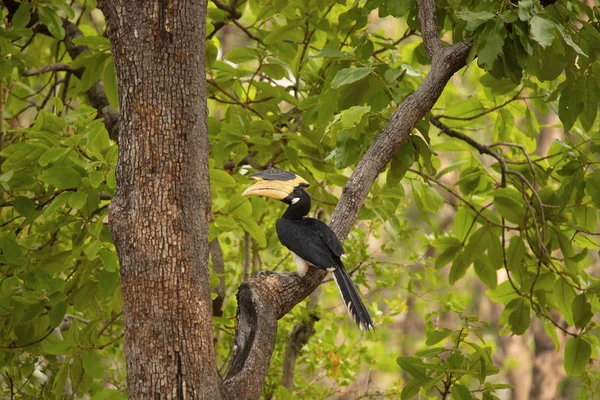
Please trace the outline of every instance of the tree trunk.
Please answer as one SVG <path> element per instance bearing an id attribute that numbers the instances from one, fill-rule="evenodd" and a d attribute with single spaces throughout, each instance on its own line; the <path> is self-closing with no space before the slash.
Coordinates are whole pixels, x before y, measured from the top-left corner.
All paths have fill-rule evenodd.
<path id="1" fill-rule="evenodd" d="M 181 0 L 99 0 L 107 21 L 107 33 L 111 42 L 119 85 L 121 122 L 117 173 L 117 190 L 110 206 L 110 227 L 121 265 L 121 287 L 124 302 L 125 346 L 129 399 L 135 399 L 214 399 L 221 398 L 221 382 L 217 372 L 212 335 L 212 304 L 210 294 L 208 252 L 208 230 L 210 207 L 204 48 L 206 0 Z"/>

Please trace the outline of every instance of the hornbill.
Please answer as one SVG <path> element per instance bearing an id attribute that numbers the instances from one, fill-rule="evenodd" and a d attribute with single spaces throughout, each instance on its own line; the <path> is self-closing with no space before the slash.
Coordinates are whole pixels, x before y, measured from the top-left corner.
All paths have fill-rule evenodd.
<path id="1" fill-rule="evenodd" d="M 343 247 L 334 232 L 324 223 L 316 219 L 306 217 L 311 207 L 310 196 L 303 190 L 309 186 L 307 181 L 293 173 L 277 169 L 269 169 L 254 174 L 249 178 L 259 181 L 242 192 L 246 196 L 264 196 L 276 199 L 286 203 L 288 207 L 282 216 L 276 223 L 276 229 L 280 242 L 289 249 L 297 264 L 297 272 L 300 277 L 304 277 L 308 270 L 309 265 L 331 272 L 350 315 L 362 330 L 368 331 L 373 329 L 373 322 L 356 288 L 347 273 L 341 259 L 344 254 Z"/>

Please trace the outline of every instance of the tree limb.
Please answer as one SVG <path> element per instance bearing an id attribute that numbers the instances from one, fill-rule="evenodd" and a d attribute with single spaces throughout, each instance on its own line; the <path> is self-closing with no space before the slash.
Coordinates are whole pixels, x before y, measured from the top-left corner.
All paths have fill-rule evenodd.
<path id="1" fill-rule="evenodd" d="M 424 28 L 423 38 L 432 60 L 431 69 L 417 90 L 407 98 L 392 115 L 386 129 L 375 138 L 374 142 L 359 163 L 345 187 L 331 219 L 330 226 L 341 240 L 345 239 L 355 222 L 360 209 L 372 184 L 416 125 L 434 105 L 452 75 L 464 66 L 473 42 L 469 39 L 444 48 L 438 36 L 434 0 L 419 0 L 419 17 Z M 242 284 L 238 292 L 238 323 L 231 367 L 224 381 L 225 388 L 233 398 L 243 393 L 245 398 L 259 398 L 275 343 L 278 320 L 319 286 L 327 273 L 312 267 L 305 277 L 301 278 L 295 273 L 258 272 Z"/>
<path id="2" fill-rule="evenodd" d="M 24 70 L 22 76 L 31 76 L 43 74 L 49 72 L 60 72 L 58 71 L 74 72 L 74 70 L 70 68 L 70 64 L 66 63 L 54 63 L 56 64 L 51 64 L 43 66 L 39 68 L 29 69 Z"/>
<path id="3" fill-rule="evenodd" d="M 418 16 L 421 27 L 421 35 L 427 52 L 430 59 L 433 61 L 435 54 L 439 52 L 443 47 L 441 39 L 439 35 L 439 30 L 436 12 L 435 2 L 431 1 L 420 1 L 418 5 Z"/>

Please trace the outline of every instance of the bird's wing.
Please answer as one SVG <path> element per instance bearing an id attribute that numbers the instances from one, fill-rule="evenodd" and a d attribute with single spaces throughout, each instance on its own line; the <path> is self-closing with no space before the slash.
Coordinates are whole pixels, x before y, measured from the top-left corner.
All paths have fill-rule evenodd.
<path id="1" fill-rule="evenodd" d="M 340 262 L 340 257 L 343 252 L 341 245 L 331 230 L 324 224 L 318 220 L 306 221 L 309 219 L 295 220 L 290 220 L 280 219 L 277 223 L 277 230 L 279 238 L 282 244 L 297 255 L 311 264 L 322 269 L 328 269 L 337 268 Z"/>
<path id="2" fill-rule="evenodd" d="M 341 257 L 345 253 L 341 243 L 337 236 L 331 229 L 328 225 L 319 220 L 311 218 L 304 218 L 302 221 L 313 228 L 319 235 L 321 239 L 325 244 L 337 257 Z"/>

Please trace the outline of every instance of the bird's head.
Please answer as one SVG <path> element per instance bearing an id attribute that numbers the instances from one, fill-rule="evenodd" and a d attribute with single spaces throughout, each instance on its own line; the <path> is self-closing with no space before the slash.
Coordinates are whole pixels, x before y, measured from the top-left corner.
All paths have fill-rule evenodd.
<path id="1" fill-rule="evenodd" d="M 246 189 L 243 193 L 244 196 L 263 196 L 279 200 L 291 206 L 296 204 L 301 200 L 308 199 L 310 208 L 310 200 L 304 189 L 309 187 L 309 183 L 301 177 L 291 172 L 278 169 L 269 169 L 252 174 L 250 178 L 257 181 L 256 183 Z"/>

